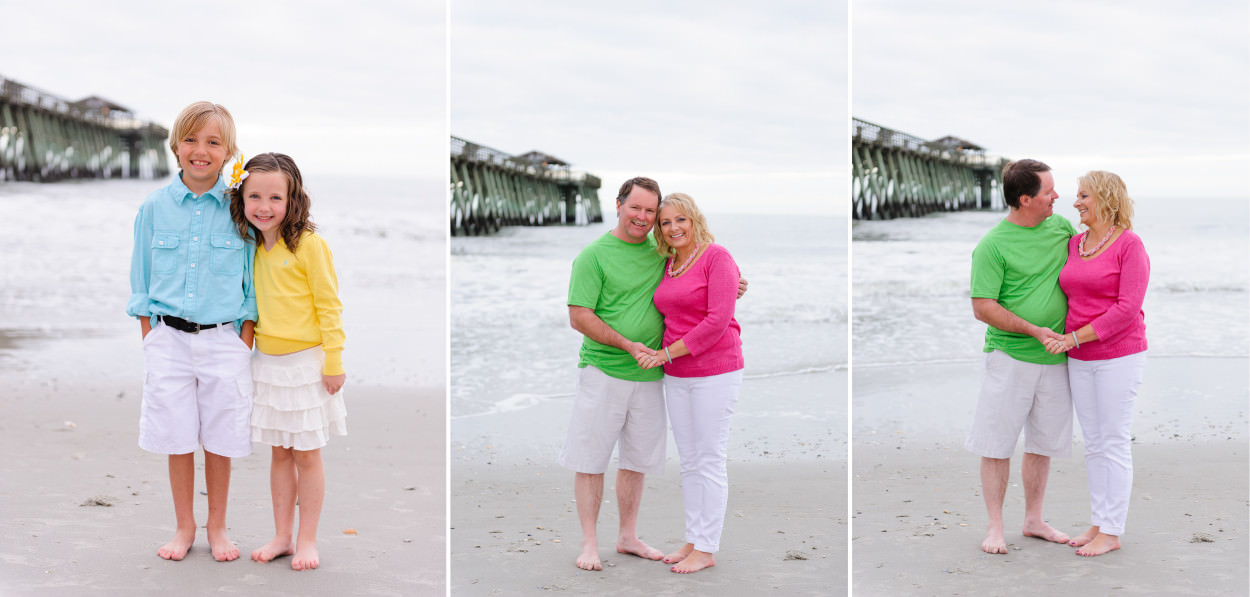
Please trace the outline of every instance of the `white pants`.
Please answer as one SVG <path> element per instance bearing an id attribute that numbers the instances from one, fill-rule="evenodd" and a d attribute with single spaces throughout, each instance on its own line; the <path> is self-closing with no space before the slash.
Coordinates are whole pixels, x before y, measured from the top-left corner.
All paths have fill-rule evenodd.
<path id="1" fill-rule="evenodd" d="M 686 524 L 686 542 L 693 544 L 696 550 L 711 553 L 718 552 L 728 500 L 727 452 L 729 422 L 742 384 L 742 370 L 713 376 L 692 378 L 665 376 L 664 383 L 667 406 L 675 443 L 680 457 L 681 481 Z"/>
<path id="2" fill-rule="evenodd" d="M 1069 379 L 1073 401 L 1084 439 L 1086 463 L 1091 505 L 1091 524 L 1099 526 L 1102 533 L 1119 536 L 1124 533 L 1132 486 L 1131 424 L 1135 399 L 1143 375 L 1146 352 L 1111 359 L 1090 361 L 1068 360 Z"/>

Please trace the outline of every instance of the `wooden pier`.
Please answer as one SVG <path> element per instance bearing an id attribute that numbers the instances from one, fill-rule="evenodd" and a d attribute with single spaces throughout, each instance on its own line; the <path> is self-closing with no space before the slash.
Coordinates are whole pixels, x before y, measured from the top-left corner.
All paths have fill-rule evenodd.
<path id="1" fill-rule="evenodd" d="M 919 216 L 938 211 L 1001 208 L 1001 170 L 1008 160 L 1000 157 L 986 155 L 984 149 L 972 143 L 952 137 L 928 141 L 858 119 L 853 119 L 852 126 L 852 218 L 857 219 L 887 219 Z"/>
<path id="2" fill-rule="evenodd" d="M 452 136 L 450 140 L 450 230 L 453 235 L 475 235 L 492 234 L 502 226 L 515 225 L 583 224 L 603 221 L 597 192 L 602 181 L 592 174 L 572 171 L 567 163 L 537 151 L 515 156 Z"/>
<path id="3" fill-rule="evenodd" d="M 130 111 L 114 103 L 95 97 L 73 102 L 0 76 L 0 182 L 11 180 L 44 182 L 68 179 L 97 178 L 161 178 L 169 175 L 167 130 L 157 124 L 137 120 Z"/>

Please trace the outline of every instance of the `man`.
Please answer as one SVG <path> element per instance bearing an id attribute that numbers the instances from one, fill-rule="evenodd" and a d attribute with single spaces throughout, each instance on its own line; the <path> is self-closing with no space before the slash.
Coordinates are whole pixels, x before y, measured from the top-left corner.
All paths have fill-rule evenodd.
<path id="1" fill-rule="evenodd" d="M 1025 499 L 1024 535 L 1066 544 L 1068 536 L 1047 524 L 1042 517 L 1042 504 L 1052 456 L 1071 455 L 1071 406 L 1065 355 L 1046 352 L 1044 341 L 1061 337 L 1068 304 L 1058 284 L 1058 275 L 1066 260 L 1068 240 L 1076 231 L 1064 217 L 1053 215 L 1053 204 L 1057 196 L 1050 167 L 1039 161 L 1027 159 L 1008 163 L 1003 170 L 1004 199 L 1010 208 L 1009 215 L 984 236 L 972 254 L 971 299 L 975 317 L 989 326 L 985 336 L 985 365 L 983 383 L 966 449 L 980 455 L 982 491 L 989 518 L 983 551 L 993 554 L 1007 554 L 1003 530 L 1002 508 L 1010 469 L 1010 459 L 1022 428 L 1027 424 L 1022 470 Z"/>
<path id="2" fill-rule="evenodd" d="M 656 217 L 661 196 L 658 182 L 639 176 L 623 183 L 617 197 L 617 225 L 585 248 L 573 263 L 568 299 L 570 326 L 585 336 L 579 355 L 579 380 L 570 427 L 557 462 L 575 472 L 575 495 L 582 532 L 582 550 L 576 565 L 583 570 L 602 570 L 597 544 L 596 525 L 604 487 L 604 476 L 615 444 L 620 443 L 616 489 L 619 512 L 618 552 L 653 560 L 662 559 L 663 553 L 639 540 L 635 529 L 646 474 L 663 472 L 667 425 L 662 386 L 662 368 L 642 369 L 636 362 L 641 355 L 654 355 L 663 337 L 663 318 L 653 305 L 652 296 L 660 281 L 665 259 L 657 253 L 655 241 L 649 235 Z"/>

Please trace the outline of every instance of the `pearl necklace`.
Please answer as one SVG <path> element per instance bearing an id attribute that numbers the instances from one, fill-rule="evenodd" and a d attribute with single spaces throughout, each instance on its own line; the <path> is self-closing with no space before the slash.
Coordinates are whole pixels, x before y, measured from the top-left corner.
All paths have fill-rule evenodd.
<path id="1" fill-rule="evenodd" d="M 1117 226 L 1113 225 L 1108 230 L 1098 245 L 1091 250 L 1087 251 L 1085 249 L 1085 241 L 1088 239 L 1089 231 L 1084 234 L 1080 242 L 1079 249 L 1079 255 L 1082 257 L 1089 257 L 1093 255 L 1103 248 L 1111 238 Z"/>
<path id="2" fill-rule="evenodd" d="M 670 258 L 667 269 L 667 274 L 671 277 L 676 277 L 685 271 L 699 253 L 701 247 L 700 245 L 696 245 L 695 249 L 687 260 L 678 268 L 674 270 L 673 265 L 676 255 L 672 258 Z"/>

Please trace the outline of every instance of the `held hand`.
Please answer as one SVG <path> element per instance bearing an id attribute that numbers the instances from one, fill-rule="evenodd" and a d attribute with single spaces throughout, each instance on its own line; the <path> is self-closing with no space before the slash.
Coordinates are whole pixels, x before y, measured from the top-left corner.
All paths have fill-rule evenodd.
<path id="1" fill-rule="evenodd" d="M 628 352 L 634 358 L 640 362 L 644 355 L 652 356 L 656 355 L 656 351 L 639 342 L 630 342 Z"/>
<path id="2" fill-rule="evenodd" d="M 648 369 L 654 368 L 663 364 L 665 360 L 655 355 L 647 355 L 643 354 L 638 360 L 639 368 Z"/>
<path id="3" fill-rule="evenodd" d="M 1064 336 L 1048 328 L 1040 326 L 1038 325 L 1032 336 L 1045 346 L 1051 341 L 1062 341 Z"/>
<path id="4" fill-rule="evenodd" d="M 337 393 L 341 389 L 345 382 L 346 378 L 346 374 L 330 375 L 322 374 L 322 381 L 328 393 L 332 395 Z"/>
<path id="5" fill-rule="evenodd" d="M 648 369 L 660 366 L 664 363 L 665 359 L 660 355 L 647 352 L 641 352 L 634 356 L 640 368 Z"/>
<path id="6" fill-rule="evenodd" d="M 1047 338 L 1044 343 L 1046 351 L 1050 354 L 1058 354 L 1066 352 L 1068 349 L 1061 340 L 1056 340 L 1052 338 Z"/>
<path id="7" fill-rule="evenodd" d="M 1060 347 L 1064 336 L 1046 327 L 1038 326 L 1034 332 L 1033 337 L 1039 341 L 1050 354 L 1058 354 L 1066 350 Z"/>
<path id="8" fill-rule="evenodd" d="M 738 291 L 737 298 L 740 299 L 747 291 L 749 283 L 746 279 L 740 276 L 739 281 Z"/>
<path id="9" fill-rule="evenodd" d="M 1057 339 L 1049 338 L 1044 342 L 1047 352 L 1051 354 L 1056 354 L 1065 353 L 1075 348 L 1075 341 L 1070 334 L 1061 336 Z"/>

